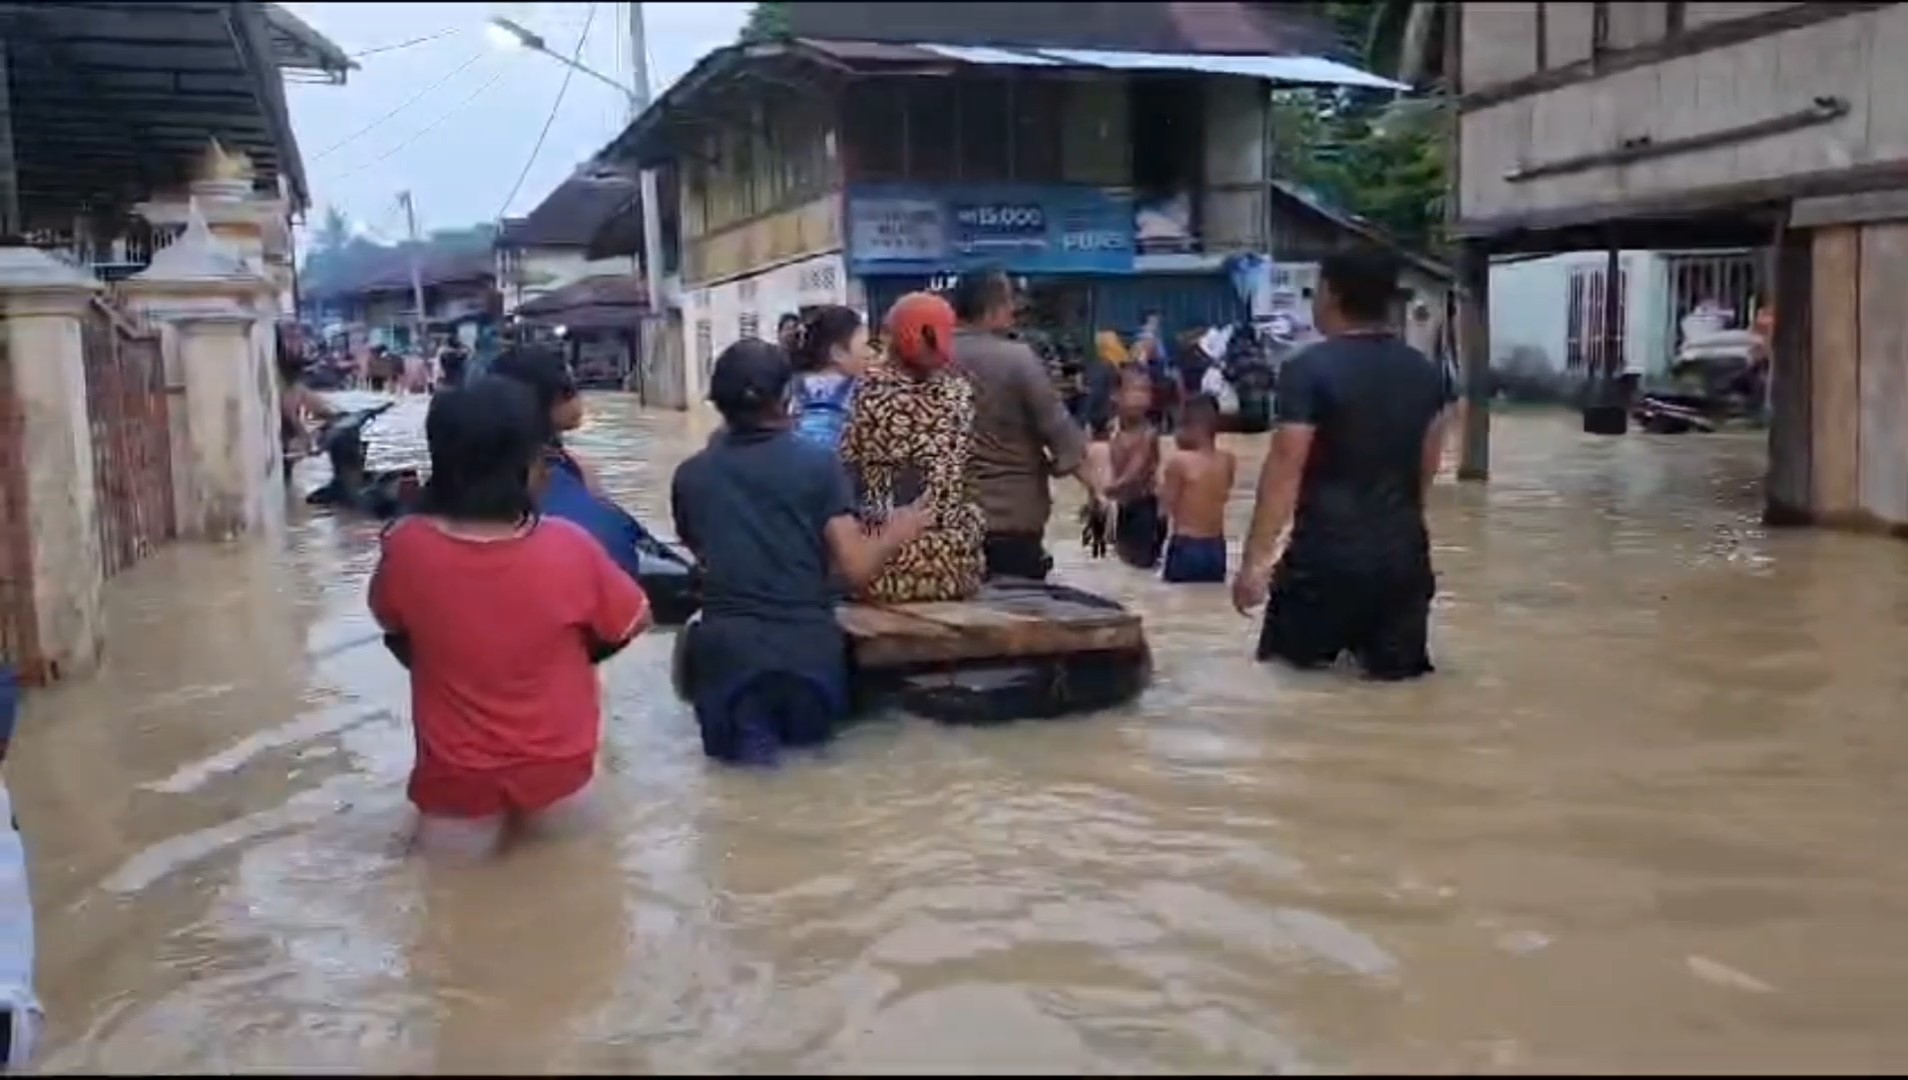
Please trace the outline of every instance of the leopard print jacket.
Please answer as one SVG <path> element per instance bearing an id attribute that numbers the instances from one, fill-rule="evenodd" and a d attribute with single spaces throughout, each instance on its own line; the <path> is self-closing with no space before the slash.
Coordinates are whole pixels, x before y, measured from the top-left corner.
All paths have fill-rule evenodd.
<path id="1" fill-rule="evenodd" d="M 923 493 L 934 513 L 934 524 L 920 537 L 904 546 L 878 577 L 864 590 L 864 599 L 885 603 L 963 600 L 977 594 L 982 586 L 984 519 L 968 485 L 967 471 L 975 409 L 972 384 L 957 372 L 942 372 L 922 381 L 886 363 L 870 369 L 861 377 L 842 438 L 841 456 L 872 507 L 892 506 L 897 478 L 908 471 L 920 476 Z"/>

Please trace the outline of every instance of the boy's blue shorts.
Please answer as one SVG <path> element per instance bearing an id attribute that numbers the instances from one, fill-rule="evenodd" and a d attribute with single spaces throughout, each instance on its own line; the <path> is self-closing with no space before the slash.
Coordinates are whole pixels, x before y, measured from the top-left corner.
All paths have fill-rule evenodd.
<path id="1" fill-rule="evenodd" d="M 1227 579 L 1227 547 L 1223 537 L 1192 538 L 1172 536 L 1167 544 L 1162 577 L 1166 583 L 1224 583 Z"/>

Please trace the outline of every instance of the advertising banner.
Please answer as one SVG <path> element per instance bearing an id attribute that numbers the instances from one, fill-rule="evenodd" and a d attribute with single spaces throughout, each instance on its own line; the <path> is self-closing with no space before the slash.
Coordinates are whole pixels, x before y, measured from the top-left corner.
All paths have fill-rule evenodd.
<path id="1" fill-rule="evenodd" d="M 857 275 L 912 275 L 950 273 L 992 264 L 1017 273 L 1132 273 L 1134 264 L 1133 217 L 1130 197 L 1096 188 L 1028 185 L 945 186 L 901 185 L 858 185 L 848 190 L 848 241 L 851 271 Z"/>

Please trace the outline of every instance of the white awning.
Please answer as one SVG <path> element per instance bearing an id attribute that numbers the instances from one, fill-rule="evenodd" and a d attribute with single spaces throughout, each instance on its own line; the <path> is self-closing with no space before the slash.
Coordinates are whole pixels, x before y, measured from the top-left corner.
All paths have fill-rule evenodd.
<path id="1" fill-rule="evenodd" d="M 1063 66 L 1132 71 L 1159 71 L 1240 76 L 1289 85 L 1345 86 L 1405 91 L 1408 86 L 1323 57 L 1180 54 L 1048 48 L 1003 48 L 915 42 L 910 46 L 961 63 L 985 66 L 1051 67 Z"/>
<path id="2" fill-rule="evenodd" d="M 1059 66 L 1063 62 L 1030 52 L 1000 49 L 988 47 L 922 43 L 911 46 L 958 62 L 989 66 L 1017 66 L 1046 67 Z"/>
<path id="3" fill-rule="evenodd" d="M 1244 56 L 1200 54 L 1171 54 L 1065 49 L 1040 49 L 1040 55 L 1074 65 L 1122 70 L 1151 70 L 1234 75 L 1290 84 L 1339 85 L 1404 91 L 1410 87 L 1325 58 L 1306 56 Z"/>

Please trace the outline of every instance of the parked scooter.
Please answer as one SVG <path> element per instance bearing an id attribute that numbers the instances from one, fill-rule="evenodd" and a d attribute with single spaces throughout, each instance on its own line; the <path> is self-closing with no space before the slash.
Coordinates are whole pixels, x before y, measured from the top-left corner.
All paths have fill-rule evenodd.
<path id="1" fill-rule="evenodd" d="M 1644 393 L 1631 409 L 1632 416 L 1646 431 L 1657 433 L 1713 432 L 1726 421 L 1758 415 L 1763 398 L 1764 342 L 1754 331 L 1726 330 L 1707 334 L 1689 341 L 1679 351 L 1670 373 L 1673 388 Z"/>
<path id="2" fill-rule="evenodd" d="M 394 406 L 395 402 L 385 402 L 367 408 L 341 414 L 327 421 L 319 430 L 316 442 L 331 464 L 331 478 L 306 496 L 308 505 L 336 507 L 379 519 L 392 518 L 409 509 L 421 487 L 419 470 L 412 468 L 371 471 L 367 468 L 367 451 L 364 435 L 365 427 Z"/>
<path id="3" fill-rule="evenodd" d="M 317 440 L 332 468 L 331 480 L 306 496 L 308 505 L 333 507 L 383 521 L 414 511 L 423 486 L 418 468 L 374 470 L 367 468 L 366 427 L 396 404 L 387 402 L 336 416 L 320 429 Z M 587 496 L 578 484 L 575 491 L 565 488 L 560 497 L 587 501 L 585 508 L 564 516 L 588 519 L 590 531 L 605 543 L 627 543 L 634 551 L 615 561 L 634 577 L 650 599 L 653 620 L 660 626 L 682 625 L 700 608 L 700 577 L 692 559 L 652 535 L 613 504 Z M 551 478 L 553 482 L 567 481 L 568 476 Z"/>

